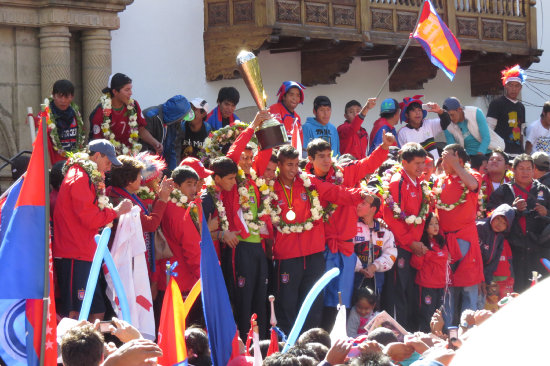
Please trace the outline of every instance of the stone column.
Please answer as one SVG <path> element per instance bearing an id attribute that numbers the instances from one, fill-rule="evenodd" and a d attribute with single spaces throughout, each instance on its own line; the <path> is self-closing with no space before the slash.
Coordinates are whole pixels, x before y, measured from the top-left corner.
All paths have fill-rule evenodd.
<path id="1" fill-rule="evenodd" d="M 54 82 L 60 79 L 70 79 L 70 39 L 71 35 L 68 26 L 42 26 L 39 34 L 40 44 L 41 76 L 41 99 L 50 96 Z"/>
<path id="2" fill-rule="evenodd" d="M 81 37 L 82 47 L 82 70 L 83 98 L 82 115 L 87 129 L 89 130 L 89 122 L 88 117 L 97 104 L 101 95 L 101 90 L 107 86 L 108 79 L 111 72 L 111 38 L 110 31 L 106 29 L 95 29 L 91 30 L 84 30 Z"/>

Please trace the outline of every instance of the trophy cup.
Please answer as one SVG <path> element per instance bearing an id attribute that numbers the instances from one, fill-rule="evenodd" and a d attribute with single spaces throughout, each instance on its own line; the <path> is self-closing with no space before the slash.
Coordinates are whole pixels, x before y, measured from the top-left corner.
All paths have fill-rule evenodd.
<path id="1" fill-rule="evenodd" d="M 267 102 L 259 67 L 258 61 L 255 55 L 251 52 L 242 50 L 237 57 L 237 65 L 244 80 L 257 106 L 260 110 L 267 109 Z M 288 137 L 284 125 L 272 117 L 262 123 L 255 133 L 260 146 L 260 150 L 264 150 L 276 147 L 288 143 Z"/>

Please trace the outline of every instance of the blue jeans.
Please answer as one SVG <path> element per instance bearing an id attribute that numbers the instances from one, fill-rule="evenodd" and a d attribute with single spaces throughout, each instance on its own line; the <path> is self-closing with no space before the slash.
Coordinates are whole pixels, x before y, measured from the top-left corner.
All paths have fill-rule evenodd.
<path id="1" fill-rule="evenodd" d="M 460 320 L 460 316 L 464 310 L 470 309 L 474 311 L 478 309 L 478 284 L 466 287 L 451 287 L 450 290 L 444 299 L 444 311 L 443 316 L 445 323 L 445 327 L 458 325 Z M 459 318 L 453 317 L 456 310 L 459 310 Z M 461 294 L 462 298 L 460 308 L 458 302 L 458 301 Z"/>

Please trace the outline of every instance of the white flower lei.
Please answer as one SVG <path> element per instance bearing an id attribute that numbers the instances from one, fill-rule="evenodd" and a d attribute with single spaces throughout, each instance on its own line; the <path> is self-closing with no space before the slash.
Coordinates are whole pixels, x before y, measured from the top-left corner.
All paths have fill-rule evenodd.
<path id="1" fill-rule="evenodd" d="M 460 183 L 463 188 L 463 191 L 457 202 L 450 204 L 443 203 L 441 199 L 442 187 L 444 179 L 439 178 L 438 185 L 434 189 L 435 197 L 436 205 L 435 203 L 436 208 L 447 211 L 450 211 L 466 202 L 466 198 L 469 191 L 469 189 L 461 179 Z M 478 203 L 480 199 L 483 200 L 483 193 L 481 188 L 478 193 Z M 471 174 L 473 174 L 468 163 L 463 167 Z"/>
<path id="2" fill-rule="evenodd" d="M 248 228 L 251 234 L 258 234 L 260 230 L 265 224 L 260 218 L 271 213 L 270 203 L 272 198 L 271 193 L 274 182 L 270 182 L 269 186 L 264 178 L 258 178 L 256 173 L 252 168 L 250 171 L 251 178 L 255 183 L 261 195 L 260 200 L 257 205 L 257 217 L 255 220 L 250 208 L 250 201 L 249 192 L 246 186 L 247 180 L 245 173 L 242 169 L 239 168 L 238 173 L 238 186 L 239 202 L 243 213 L 243 217 Z"/>
<path id="3" fill-rule="evenodd" d="M 212 181 L 206 187 L 207 191 L 211 196 L 218 212 L 218 216 L 222 230 L 223 231 L 229 230 L 229 224 L 227 218 L 226 211 L 220 196 L 220 193 L 216 191 L 214 180 L 210 180 Z"/>
<path id="4" fill-rule="evenodd" d="M 136 193 L 137 196 L 141 199 L 147 199 L 154 200 L 155 198 L 155 194 L 149 187 L 145 186 L 141 186 Z"/>
<path id="5" fill-rule="evenodd" d="M 311 180 L 305 172 L 300 171 L 298 175 L 302 181 L 311 204 L 310 212 L 312 216 L 302 223 L 287 223 L 283 220 L 280 219 L 281 208 L 276 204 L 277 200 L 272 201 L 272 209 L 271 213 L 272 223 L 276 226 L 278 231 L 285 234 L 298 233 L 311 230 L 314 226 L 314 222 L 323 218 L 323 214 L 324 210 L 320 202 L 318 190 L 312 189 L 308 189 L 312 186 Z"/>
<path id="6" fill-rule="evenodd" d="M 332 166 L 336 174 L 333 177 L 333 184 L 336 185 L 341 185 L 343 182 L 343 172 L 334 162 Z M 324 211 L 323 216 L 325 221 L 328 221 L 329 219 L 335 211 L 337 207 L 337 205 L 329 202 L 325 208 Z"/>
<path id="7" fill-rule="evenodd" d="M 424 181 L 420 181 L 422 192 L 422 203 L 418 215 L 406 215 L 402 210 L 398 202 L 395 201 L 389 191 L 389 187 L 392 176 L 397 173 L 402 169 L 398 164 L 392 168 L 385 171 L 383 177 L 378 177 L 380 184 L 378 188 L 385 203 L 392 211 L 394 218 L 403 220 L 408 224 L 420 225 L 426 218 L 429 212 L 429 200 L 431 192 L 428 183 Z"/>
<path id="8" fill-rule="evenodd" d="M 47 124 L 50 137 L 52 144 L 53 149 L 59 153 L 62 157 L 67 157 L 67 152 L 63 149 L 55 121 L 54 115 L 51 108 L 51 104 L 53 103 L 53 98 L 47 98 L 44 103 L 47 105 L 46 110 Z M 85 147 L 85 143 L 86 135 L 85 137 L 84 127 L 81 115 L 79 109 L 75 103 L 71 101 L 70 106 L 74 111 L 77 128 L 76 144 L 75 151 L 82 151 Z"/>
<path id="9" fill-rule="evenodd" d="M 182 193 L 179 189 L 174 189 L 170 194 L 170 201 L 178 206 L 178 207 L 182 207 L 186 208 L 187 207 L 188 197 Z"/>
<path id="10" fill-rule="evenodd" d="M 104 93 L 100 99 L 103 111 L 103 122 L 101 126 L 101 129 L 105 138 L 111 142 L 117 151 L 125 155 L 133 154 L 136 155 L 141 151 L 142 145 L 138 143 L 139 135 L 139 129 L 137 121 L 137 111 L 134 100 L 130 98 L 128 105 L 126 106 L 128 113 L 128 124 L 130 128 L 130 134 L 128 141 L 131 145 L 131 150 L 125 144 L 120 142 L 115 139 L 115 134 L 110 130 L 112 107 L 112 101 L 110 95 Z"/>
<path id="11" fill-rule="evenodd" d="M 105 207 L 109 208 L 113 208 L 108 198 L 105 194 L 103 177 L 97 168 L 97 164 L 89 159 L 89 154 L 82 152 L 75 153 L 68 153 L 69 158 L 63 167 L 62 173 L 65 175 L 72 165 L 78 165 L 86 172 L 95 188 L 98 206 L 102 211 Z"/>

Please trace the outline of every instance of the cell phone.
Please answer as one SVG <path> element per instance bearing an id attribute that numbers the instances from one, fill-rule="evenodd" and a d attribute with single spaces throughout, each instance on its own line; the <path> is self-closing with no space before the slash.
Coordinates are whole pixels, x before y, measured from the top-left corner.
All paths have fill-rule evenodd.
<path id="1" fill-rule="evenodd" d="M 448 348 L 451 349 L 456 350 L 456 348 L 452 343 L 452 341 L 458 339 L 458 327 L 456 326 L 452 326 L 448 327 L 448 332 L 449 336 L 448 341 Z"/>
<path id="2" fill-rule="evenodd" d="M 110 325 L 114 324 L 111 322 L 113 321 L 100 321 L 99 327 L 99 331 L 102 333 L 110 333 Z"/>
<path id="3" fill-rule="evenodd" d="M 432 107 L 431 103 L 426 103 L 422 104 L 422 109 L 428 111 L 429 111 L 433 108 Z"/>

